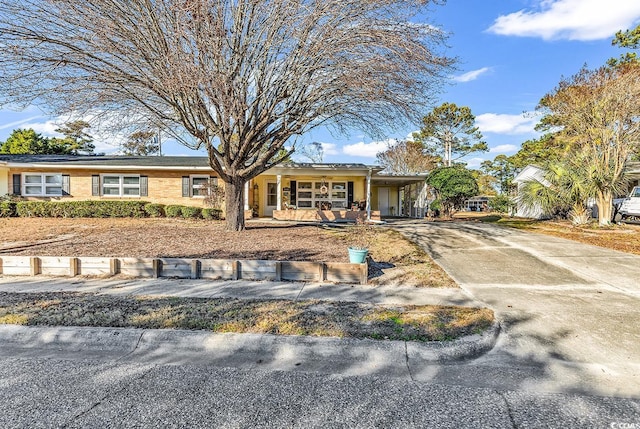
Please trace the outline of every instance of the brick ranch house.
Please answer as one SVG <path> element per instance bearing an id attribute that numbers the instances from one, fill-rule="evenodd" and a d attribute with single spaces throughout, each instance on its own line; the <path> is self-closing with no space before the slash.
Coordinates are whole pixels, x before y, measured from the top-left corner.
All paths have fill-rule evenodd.
<path id="1" fill-rule="evenodd" d="M 111 200 L 138 199 L 161 204 L 201 206 L 209 183 L 224 185 L 209 166 L 207 157 L 160 156 L 88 156 L 44 155 L 0 155 L 0 195 L 18 195 L 26 199 L 41 200 Z M 245 184 L 245 217 L 269 217 L 279 220 L 320 220 L 329 221 L 360 218 L 380 219 L 387 216 L 423 217 L 425 209 L 419 202 L 420 192 L 424 186 L 425 175 L 398 176 L 381 174 L 382 167 L 362 164 L 335 164 L 287 163 L 276 166 Z"/>

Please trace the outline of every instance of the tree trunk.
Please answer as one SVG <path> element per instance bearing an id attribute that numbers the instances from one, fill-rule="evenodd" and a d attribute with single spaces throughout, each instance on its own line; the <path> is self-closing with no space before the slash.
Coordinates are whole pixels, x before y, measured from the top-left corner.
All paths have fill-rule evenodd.
<path id="1" fill-rule="evenodd" d="M 245 179 L 241 177 L 232 177 L 230 182 L 225 182 L 225 207 L 226 229 L 230 231 L 241 231 L 245 230 L 244 208 L 244 195 Z"/>
<path id="2" fill-rule="evenodd" d="M 607 191 L 597 192 L 597 197 L 596 199 L 598 207 L 599 225 L 604 226 L 611 225 L 612 211 L 612 193 Z"/>

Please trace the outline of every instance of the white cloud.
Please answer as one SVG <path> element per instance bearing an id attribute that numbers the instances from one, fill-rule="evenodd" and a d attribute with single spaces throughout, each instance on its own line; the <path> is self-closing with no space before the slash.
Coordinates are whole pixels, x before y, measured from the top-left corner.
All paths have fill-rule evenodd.
<path id="1" fill-rule="evenodd" d="M 395 139 L 387 139 L 389 140 L 367 143 L 361 142 L 349 145 L 343 146 L 343 153 L 349 155 L 354 156 L 371 158 L 375 158 L 377 153 L 384 151 L 390 146 L 388 145 L 395 143 Z"/>
<path id="2" fill-rule="evenodd" d="M 537 122 L 537 117 L 527 117 L 524 115 L 519 115 L 501 114 L 487 113 L 476 116 L 476 124 L 479 128 L 481 132 L 486 133 L 507 134 L 511 135 L 520 134 L 526 134 L 534 132 L 534 128 Z"/>
<path id="3" fill-rule="evenodd" d="M 22 125 L 24 124 L 39 118 L 41 116 L 36 116 L 28 118 L 0 125 L 0 130 L 8 129 L 11 128 L 15 129 L 16 128 L 26 128 Z"/>
<path id="4" fill-rule="evenodd" d="M 27 122 L 22 124 L 20 128 L 27 129 L 32 129 L 37 132 L 47 137 L 62 137 L 62 134 L 56 132 L 55 130 L 60 127 L 63 121 L 52 120 L 48 120 L 44 122 Z"/>
<path id="5" fill-rule="evenodd" d="M 511 144 L 503 144 L 490 148 L 489 153 L 503 153 L 501 154 L 516 152 L 519 148 L 518 146 Z"/>
<path id="6" fill-rule="evenodd" d="M 96 127 L 92 127 L 87 130 L 88 134 L 94 138 L 93 144 L 95 145 L 95 153 L 113 153 L 117 151 L 119 145 L 125 141 L 126 137 L 120 133 L 115 133 L 107 128 L 103 129 Z M 46 137 L 63 137 L 63 135 L 54 131 L 65 123 L 70 121 L 71 119 L 65 116 L 43 122 L 24 122 L 20 127 L 26 130 L 30 128 Z M 89 122 L 91 118 L 81 118 Z"/>
<path id="7" fill-rule="evenodd" d="M 467 168 L 472 169 L 478 169 L 483 161 L 486 159 L 482 158 L 471 158 L 469 159 L 464 159 L 467 165 Z"/>
<path id="8" fill-rule="evenodd" d="M 488 67 L 484 67 L 476 70 L 470 71 L 461 75 L 455 76 L 453 78 L 454 81 L 461 82 L 467 82 L 475 80 L 481 75 L 491 70 L 492 69 Z"/>
<path id="9" fill-rule="evenodd" d="M 500 35 L 528 37 L 538 37 L 545 40 L 562 39 L 586 41 L 604 39 L 612 37 L 616 31 L 631 28 L 640 18 L 640 2 L 636 0 L 538 0 L 539 6 L 534 10 L 523 10 L 498 17 L 488 31 Z"/>
<path id="10" fill-rule="evenodd" d="M 335 143 L 330 143 L 320 142 L 323 152 L 324 155 L 338 155 L 339 153 L 337 146 Z"/>
<path id="11" fill-rule="evenodd" d="M 412 142 L 413 140 L 414 142 L 414 134 L 420 132 L 420 130 L 416 130 L 410 133 L 405 137 L 406 141 Z"/>

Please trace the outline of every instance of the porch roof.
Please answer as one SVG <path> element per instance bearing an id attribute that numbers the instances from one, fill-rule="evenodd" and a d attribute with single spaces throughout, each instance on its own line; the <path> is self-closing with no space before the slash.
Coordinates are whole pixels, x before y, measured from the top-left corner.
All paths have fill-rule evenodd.
<path id="1" fill-rule="evenodd" d="M 429 173 L 422 173 L 411 175 L 403 175 L 379 174 L 372 176 L 372 184 L 378 186 L 392 185 L 393 186 L 403 186 L 420 183 L 424 183 Z"/>
<path id="2" fill-rule="evenodd" d="M 379 166 L 355 163 L 282 163 L 266 171 L 265 174 L 282 175 L 325 175 L 330 174 L 348 176 L 366 176 L 370 171 L 373 176 L 383 169 Z"/>

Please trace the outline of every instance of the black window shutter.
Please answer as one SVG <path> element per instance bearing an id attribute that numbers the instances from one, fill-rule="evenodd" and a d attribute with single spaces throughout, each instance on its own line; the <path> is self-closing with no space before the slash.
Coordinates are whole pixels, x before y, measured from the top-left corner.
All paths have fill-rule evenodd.
<path id="1" fill-rule="evenodd" d="M 140 187 L 140 196 L 143 197 L 147 197 L 148 195 L 148 176 L 140 176 L 140 183 L 139 181 Z"/>
<path id="2" fill-rule="evenodd" d="M 347 208 L 351 209 L 350 208 L 354 201 L 354 182 L 350 181 L 349 180 L 348 185 L 347 196 L 348 204 Z"/>
<path id="3" fill-rule="evenodd" d="M 190 197 L 190 177 L 188 176 L 183 176 L 182 179 L 182 196 L 185 197 Z"/>
<path id="4" fill-rule="evenodd" d="M 297 181 L 290 181 L 290 196 L 291 194 L 290 200 L 290 204 L 295 206 L 296 204 L 297 206 Z"/>
<path id="5" fill-rule="evenodd" d="M 21 195 L 21 175 L 19 174 L 13 174 L 13 195 Z"/>
<path id="6" fill-rule="evenodd" d="M 70 175 L 64 175 L 63 173 L 62 178 L 62 195 L 65 196 L 70 196 Z"/>
<path id="7" fill-rule="evenodd" d="M 92 175 L 92 196 L 100 196 L 100 176 L 98 175 Z"/>

